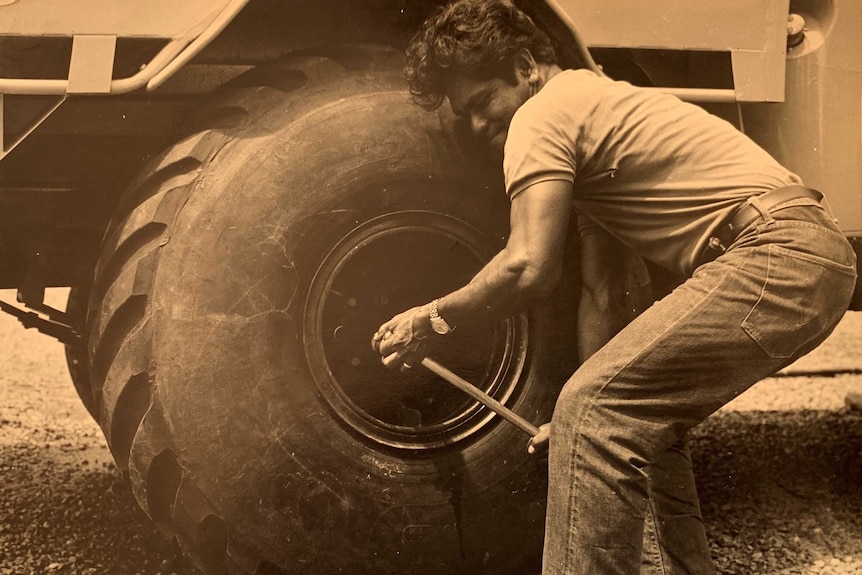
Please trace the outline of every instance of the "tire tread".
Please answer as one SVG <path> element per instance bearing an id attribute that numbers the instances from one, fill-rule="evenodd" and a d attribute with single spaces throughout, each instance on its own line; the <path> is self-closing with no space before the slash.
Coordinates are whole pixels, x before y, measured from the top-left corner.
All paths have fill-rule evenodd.
<path id="1" fill-rule="evenodd" d="M 234 141 L 233 134 L 276 107 L 301 107 L 310 95 L 326 92 L 328 86 L 352 74 L 364 82 L 398 82 L 400 55 L 388 48 L 366 46 L 342 50 L 334 49 L 325 55 L 301 55 L 239 77 L 201 113 L 197 131 L 156 157 L 129 186 L 105 235 L 89 303 L 88 348 L 98 418 L 119 468 L 128 474 L 135 498 L 162 530 L 175 536 L 183 550 L 209 574 L 281 572 L 243 544 L 241 550 L 230 541 L 229 528 L 195 485 L 195 478 L 182 464 L 182 454 L 171 445 L 171 431 L 158 397 L 158 368 L 150 362 L 155 317 L 151 297 L 161 255 L 184 208 L 215 157 Z"/>

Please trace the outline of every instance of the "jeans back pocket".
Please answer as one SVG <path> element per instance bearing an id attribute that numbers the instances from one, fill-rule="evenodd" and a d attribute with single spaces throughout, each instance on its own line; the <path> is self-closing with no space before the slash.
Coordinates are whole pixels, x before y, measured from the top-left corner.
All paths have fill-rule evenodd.
<path id="1" fill-rule="evenodd" d="M 855 285 L 855 269 L 853 265 L 841 264 L 826 258 L 796 251 L 774 244 L 768 246 L 768 262 L 766 275 L 759 298 L 742 323 L 742 328 L 771 358 L 790 358 L 797 354 L 801 355 L 808 352 L 825 339 L 841 318 L 846 310 Z"/>

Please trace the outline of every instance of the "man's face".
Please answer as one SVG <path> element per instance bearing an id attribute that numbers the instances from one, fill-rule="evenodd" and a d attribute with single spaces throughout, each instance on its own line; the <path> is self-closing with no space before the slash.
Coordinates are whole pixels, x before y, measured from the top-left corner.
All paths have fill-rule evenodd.
<path id="1" fill-rule="evenodd" d="M 509 126 L 513 116 L 517 110 L 531 95 L 531 87 L 523 73 L 515 71 L 516 84 L 501 78 L 486 80 L 480 80 L 460 75 L 451 78 L 447 86 L 446 94 L 454 114 L 468 122 L 471 132 L 480 139 L 501 150 L 505 142 Z"/>

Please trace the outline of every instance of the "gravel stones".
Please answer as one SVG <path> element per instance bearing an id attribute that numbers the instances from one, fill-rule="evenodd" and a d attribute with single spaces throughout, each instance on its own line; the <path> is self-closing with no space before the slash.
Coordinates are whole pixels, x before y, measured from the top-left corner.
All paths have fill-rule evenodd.
<path id="1" fill-rule="evenodd" d="M 692 433 L 692 452 L 706 527 L 719 573 L 726 575 L 862 575 L 862 414 L 845 408 L 846 395 L 862 392 L 862 376 L 844 375 L 837 377 L 784 377 L 764 380 L 700 426 Z M 65 369 L 62 346 L 0 314 L 0 346 L 5 352 L 0 378 L 0 575 L 199 575 L 136 506 L 127 485 L 113 465 L 100 431 L 80 404 Z M 862 314 L 853 314 L 837 329 L 834 341 L 805 359 L 818 369 L 838 364 L 842 369 L 862 367 Z"/>
<path id="2" fill-rule="evenodd" d="M 693 432 L 692 454 L 707 532 L 719 572 L 725 574 L 862 574 L 862 416 L 838 411 L 810 411 L 780 412 L 755 411 L 751 412 L 721 412 Z"/>
<path id="3" fill-rule="evenodd" d="M 178 569 L 187 563 L 180 559 L 177 550 L 157 532 L 135 503 L 125 481 L 117 472 L 100 437 L 90 428 L 74 426 L 61 428 L 53 424 L 42 428 L 14 426 L 13 441 L 0 429 L 0 543 L 0 575 L 63 574 L 96 575 L 170 574 L 193 575 L 194 569 Z M 63 439 L 47 439 L 60 435 Z"/>

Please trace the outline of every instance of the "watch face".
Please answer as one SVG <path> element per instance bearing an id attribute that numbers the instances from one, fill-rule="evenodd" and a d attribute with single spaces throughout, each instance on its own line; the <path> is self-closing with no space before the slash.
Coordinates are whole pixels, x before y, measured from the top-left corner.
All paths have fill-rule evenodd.
<path id="1" fill-rule="evenodd" d="M 432 328 L 435 332 L 442 335 L 447 334 L 450 330 L 449 326 L 440 316 L 435 318 L 431 318 L 430 320 Z"/>

